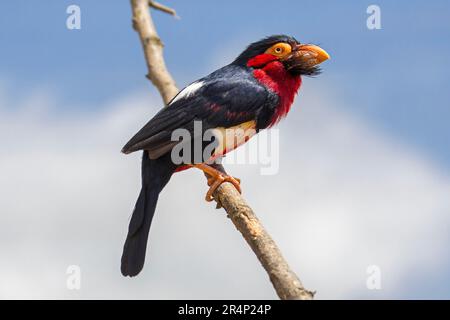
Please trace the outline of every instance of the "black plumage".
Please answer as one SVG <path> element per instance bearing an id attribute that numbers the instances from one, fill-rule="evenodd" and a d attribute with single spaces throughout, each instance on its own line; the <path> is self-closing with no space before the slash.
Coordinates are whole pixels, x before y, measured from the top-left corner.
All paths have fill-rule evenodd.
<path id="1" fill-rule="evenodd" d="M 153 160 L 148 158 L 148 153 L 144 152 L 143 154 L 141 171 L 142 173 L 142 183 L 141 190 L 134 208 L 122 254 L 121 263 L 121 273 L 125 276 L 135 276 L 141 271 L 144 264 L 148 237 L 150 227 L 154 214 L 159 194 L 165 186 L 176 169 L 176 166 L 170 160 L 170 153 L 158 159 Z"/>

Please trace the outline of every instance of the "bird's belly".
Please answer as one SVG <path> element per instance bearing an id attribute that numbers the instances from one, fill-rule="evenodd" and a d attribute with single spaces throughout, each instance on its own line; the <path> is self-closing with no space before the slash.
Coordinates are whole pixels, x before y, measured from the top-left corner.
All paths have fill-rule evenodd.
<path id="1" fill-rule="evenodd" d="M 229 128 L 220 127 L 212 130 L 218 144 L 213 153 L 212 158 L 214 159 L 218 158 L 235 149 L 241 145 L 245 143 L 252 137 L 256 134 L 256 121 L 252 120 Z"/>

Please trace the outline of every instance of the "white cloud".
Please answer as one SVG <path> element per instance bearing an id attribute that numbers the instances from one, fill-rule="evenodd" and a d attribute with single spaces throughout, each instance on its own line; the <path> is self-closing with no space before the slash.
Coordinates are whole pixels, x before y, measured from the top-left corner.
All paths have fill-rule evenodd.
<path id="1" fill-rule="evenodd" d="M 4 95 L 0 97 L 0 133 L 2 149 L 0 153 L 0 249 L 2 256 L 0 267 L 0 298 L 275 298 L 274 291 L 258 262 L 222 211 L 203 201 L 206 185 L 202 174 L 193 170 L 177 174 L 162 193 L 151 232 L 147 261 L 143 273 L 135 279 L 123 278 L 119 270 L 120 256 L 130 214 L 139 190 L 139 154 L 124 156 L 118 152 L 126 140 L 157 111 L 159 98 L 140 94 L 132 94 L 118 101 L 107 104 L 100 111 L 56 112 L 54 99 L 42 94 L 13 105 Z M 419 153 L 378 131 L 362 120 L 343 112 L 332 98 L 323 98 L 307 83 L 291 113 L 280 127 L 280 173 L 274 176 L 260 176 L 257 166 L 231 166 L 229 171 L 242 179 L 245 196 L 276 240 L 290 263 L 308 288 L 318 291 L 317 298 L 380 297 L 402 297 L 406 288 L 417 282 L 417 297 L 424 297 L 419 285 L 431 273 L 436 272 L 446 264 L 450 201 L 450 182 L 431 161 Z M 375 292 L 366 290 L 366 267 L 373 264 L 380 265 L 382 274 L 382 290 Z M 80 265 L 82 274 L 81 290 L 77 292 L 66 290 L 66 267 L 73 264 Z"/>

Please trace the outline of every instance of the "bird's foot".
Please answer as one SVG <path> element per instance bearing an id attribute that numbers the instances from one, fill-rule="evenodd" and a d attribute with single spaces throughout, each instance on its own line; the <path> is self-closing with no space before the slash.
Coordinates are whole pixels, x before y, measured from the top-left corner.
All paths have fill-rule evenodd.
<path id="1" fill-rule="evenodd" d="M 240 179 L 228 175 L 224 175 L 221 173 L 215 177 L 209 177 L 208 180 L 208 186 L 210 186 L 210 188 L 207 193 L 205 199 L 208 202 L 214 200 L 213 194 L 215 191 L 222 183 L 227 182 L 231 183 L 237 190 L 240 194 L 242 191 L 240 185 Z"/>
<path id="2" fill-rule="evenodd" d="M 216 190 L 222 183 L 227 182 L 231 183 L 236 188 L 239 193 L 241 193 L 240 179 L 230 176 L 223 172 L 216 169 L 209 165 L 205 164 L 194 164 L 193 166 L 203 171 L 207 176 L 209 189 L 204 199 L 208 202 L 214 200 L 213 194 Z"/>

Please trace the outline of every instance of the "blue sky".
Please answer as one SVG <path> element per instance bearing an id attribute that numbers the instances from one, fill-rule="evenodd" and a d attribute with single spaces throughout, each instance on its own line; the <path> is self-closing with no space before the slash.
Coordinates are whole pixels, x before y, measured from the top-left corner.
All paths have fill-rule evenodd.
<path id="1" fill-rule="evenodd" d="M 436 297 L 448 297 L 448 256 L 435 249 L 448 243 L 448 202 L 450 158 L 450 89 L 450 64 L 450 3 L 446 1 L 411 1 L 402 3 L 390 1 L 237 1 L 160 1 L 177 9 L 181 21 L 159 12 L 152 13 L 164 45 L 167 65 L 181 87 L 229 62 L 249 43 L 268 35 L 282 33 L 293 35 L 301 41 L 319 44 L 329 52 L 332 59 L 323 65 L 324 73 L 315 79 L 306 79 L 298 100 L 302 110 L 280 127 L 295 137 L 298 124 L 303 135 L 295 152 L 284 152 L 286 158 L 298 157 L 306 183 L 302 195 L 313 199 L 301 208 L 312 211 L 300 223 L 320 229 L 317 234 L 327 234 L 327 220 L 320 222 L 318 213 L 329 212 L 319 202 L 335 203 L 336 215 L 359 220 L 359 212 L 369 211 L 374 214 L 349 231 L 353 238 L 335 238 L 337 244 L 354 245 L 352 240 L 367 237 L 367 243 L 361 240 L 361 254 L 357 264 L 363 266 L 378 257 L 403 283 L 394 290 L 388 286 L 386 296 L 356 290 L 354 294 L 332 289 L 324 297 Z M 26 126 L 40 143 L 45 154 L 33 153 L 36 163 L 46 165 L 73 156 L 84 164 L 57 178 L 53 167 L 49 167 L 48 194 L 64 188 L 89 199 L 92 193 L 84 194 L 70 183 L 67 175 L 88 191 L 91 186 L 79 177 L 85 169 L 97 193 L 107 176 L 111 185 L 122 179 L 128 188 L 138 187 L 137 163 L 115 158 L 122 144 L 161 104 L 156 92 L 145 77 L 146 69 L 138 37 L 131 27 L 131 13 L 128 0 L 23 1 L 0 2 L 0 39 L 1 43 L 0 86 L 0 122 L 7 130 L 12 127 L 20 142 L 29 143 Z M 110 222 L 119 235 L 108 235 L 103 238 L 119 243 L 107 247 L 120 249 L 126 217 L 137 190 L 122 191 L 110 185 L 94 206 L 106 210 L 101 200 L 113 195 L 117 200 L 114 216 L 118 222 Z M 324 255 L 309 253 L 308 249 L 291 248 L 280 230 L 279 238 L 296 266 L 296 250 L 304 250 L 300 256 L 317 257 L 324 265 L 303 266 L 318 283 L 321 278 L 311 273 L 331 263 L 326 257 L 328 243 L 317 242 Z M 49 220 L 65 225 L 58 214 L 70 197 L 65 195 L 53 208 L 37 199 L 29 205 L 47 211 Z M 81 7 L 82 30 L 67 30 L 66 25 L 66 7 L 74 3 Z M 175 285 L 162 281 L 166 265 L 155 263 L 155 270 L 160 273 L 159 288 L 169 287 L 162 297 L 192 297 Z M 368 30 L 366 9 L 372 3 L 381 7 L 382 30 Z M 30 105 L 50 106 L 51 121 L 21 114 Z M 405 243 L 420 239 L 412 246 L 428 257 L 406 257 L 400 262 L 394 247 L 405 253 L 410 249 Z M 250 192 L 249 197 L 261 213 L 266 208 L 277 209 L 264 201 L 274 195 L 259 196 Z M 402 231 L 386 235 L 377 218 L 378 211 L 381 220 L 390 222 Z M 7 155 L 3 150 L 5 164 L 20 165 L 20 153 Z M 51 289 L 36 296 L 78 297 Z M 18 220 L 22 212 L 12 204 L 15 197 L 11 194 L 7 207 Z M 53 239 L 41 233 L 40 238 L 51 256 Z M 380 246 L 373 248 L 374 257 L 364 251 L 378 236 L 380 231 Z M 146 288 L 121 282 L 122 288 L 147 293 Z M 279 226 L 274 218 L 263 217 L 275 234 Z M 10 282 L 11 293 L 16 288 L 27 288 L 28 284 Z M 109 159 L 107 165 L 96 171 L 97 159 Z M 252 297 L 260 289 L 255 279 L 255 292 L 243 291 L 243 297 Z M 70 211 L 73 216 L 86 209 L 80 204 Z M 15 152 L 23 145 L 4 141 Z M 26 176 L 16 181 L 18 189 L 27 183 Z M 247 179 L 263 184 L 268 183 L 250 174 Z M 273 184 L 291 177 L 284 171 Z M 108 252 L 106 258 L 114 261 L 119 252 Z M 9 185 L 0 183 L 0 190 L 11 192 Z M 171 186 L 167 194 L 173 194 L 182 187 Z M 170 221 L 161 220 L 161 225 L 171 230 Z M 72 262 L 71 255 L 54 265 Z M 181 282 L 191 275 L 179 271 Z M 44 169 L 36 181 L 48 178 Z M 286 168 L 295 168 L 298 164 L 287 161 Z M 111 271 L 109 283 L 115 283 L 115 272 Z M 389 242 L 405 237 L 396 247 Z M 407 270 L 413 270 L 414 281 L 408 278 Z M 95 222 L 83 216 L 79 223 Z M 83 297 L 104 296 L 104 291 Z M 162 208 L 171 209 L 176 204 L 163 204 Z M 66 146 L 63 139 L 71 139 L 72 146 Z M 304 158 L 303 149 L 315 161 Z M 346 277 L 337 272 L 336 282 Z M 319 292 L 326 284 L 315 283 Z M 335 260 L 346 259 L 346 251 Z M 348 229 L 336 219 L 336 226 Z M 323 215 L 333 222 L 335 216 Z M 201 289 L 194 297 L 203 297 Z M 4 176 L 14 171 L 5 169 Z M 317 168 L 317 175 L 308 177 Z M 225 297 L 216 292 L 214 297 Z M 41 97 L 50 96 L 50 102 Z M 410 238 L 404 233 L 411 230 Z M 76 257 L 84 258 L 81 251 Z M 244 250 L 238 257 L 246 256 Z"/>
<path id="2" fill-rule="evenodd" d="M 247 44 L 268 34 L 285 33 L 293 35 L 302 41 L 319 43 L 331 53 L 333 60 L 325 66 L 325 72 L 320 80 L 331 84 L 342 98 L 353 102 L 348 106 L 383 129 L 421 148 L 447 168 L 450 164 L 450 129 L 447 123 L 450 113 L 450 93 L 447 88 L 450 78 L 447 58 L 450 54 L 450 30 L 449 26 L 450 4 L 446 1 L 411 1 L 402 5 L 388 1 L 378 1 L 382 14 L 382 30 L 369 31 L 366 27 L 366 8 L 372 1 L 320 1 L 280 1 L 262 4 L 258 1 L 221 2 L 217 1 L 167 1 L 168 5 L 175 7 L 182 19 L 178 20 L 157 12 L 154 16 L 160 34 L 166 46 L 166 59 L 170 69 L 181 86 L 218 68 L 214 61 L 221 52 L 230 60 Z M 1 78 L 8 79 L 10 95 L 19 98 L 23 93 L 41 87 L 56 91 L 61 98 L 61 111 L 71 108 L 79 108 L 87 102 L 96 102 L 99 106 L 125 92 L 140 89 L 147 85 L 143 77 L 145 70 L 141 49 L 137 44 L 137 37 L 130 27 L 130 10 L 128 1 L 41 1 L 37 3 L 19 0 L 1 3 L 0 39 L 3 43 L 1 55 L 3 62 L 0 67 Z M 82 12 L 82 30 L 70 31 L 65 28 L 66 7 L 73 3 L 80 5 Z"/>

